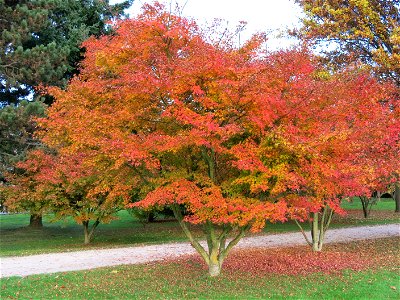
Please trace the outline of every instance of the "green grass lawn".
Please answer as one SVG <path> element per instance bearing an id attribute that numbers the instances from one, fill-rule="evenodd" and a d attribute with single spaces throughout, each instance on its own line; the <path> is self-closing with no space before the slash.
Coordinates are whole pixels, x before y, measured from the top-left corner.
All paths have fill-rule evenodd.
<path id="1" fill-rule="evenodd" d="M 2 299 L 165 299 L 327 299 L 375 299 L 399 299 L 400 295 L 399 291 L 400 287 L 397 273 L 389 270 L 377 270 L 360 272 L 350 271 L 345 272 L 339 276 L 334 276 L 323 274 L 315 274 L 304 276 L 266 275 L 255 278 L 238 275 L 236 279 L 223 275 L 216 279 L 210 278 L 201 271 L 195 271 L 189 276 L 180 276 L 178 265 L 172 264 L 168 266 L 156 267 L 136 266 L 122 267 L 83 272 L 73 272 L 65 274 L 33 276 L 21 279 L 17 278 L 3 279 L 1 285 L 1 291 Z"/>
<path id="2" fill-rule="evenodd" d="M 44 217 L 42 229 L 34 229 L 26 227 L 29 223 L 29 215 L 23 214 L 0 215 L 1 236 L 0 253 L 1 256 L 21 255 L 51 252 L 69 251 L 81 249 L 87 249 L 107 247 L 136 245 L 140 244 L 161 243 L 172 241 L 185 241 L 186 239 L 183 233 L 176 222 L 158 222 L 145 225 L 132 217 L 127 211 L 122 211 L 117 214 L 119 219 L 107 224 L 100 224 L 96 231 L 92 244 L 87 246 L 83 245 L 83 227 L 70 220 L 66 222 L 49 223 L 50 217 Z"/>
<path id="3" fill-rule="evenodd" d="M 272 271 L 264 263 L 263 269 L 255 272 L 251 264 L 263 259 L 270 261 L 272 265 L 280 265 L 279 259 L 272 261 L 276 256 L 277 250 L 264 250 L 256 261 L 251 262 L 252 253 L 247 253 L 248 257 L 242 268 L 224 268 L 222 274 L 217 278 L 210 278 L 201 264 L 192 256 L 179 260 L 141 265 L 124 266 L 46 275 L 34 275 L 23 278 L 14 277 L 1 280 L 1 299 L 178 299 L 340 299 L 399 299 L 400 286 L 398 268 L 398 239 L 380 239 L 373 241 L 331 245 L 318 256 L 300 247 L 279 249 L 279 253 L 298 260 L 300 255 L 308 254 L 308 260 L 316 259 L 322 263 L 331 263 L 334 269 L 337 262 L 329 259 L 329 255 L 337 253 L 344 256 L 351 254 L 354 259 L 359 259 L 360 255 L 368 261 L 379 261 L 373 265 L 357 270 L 351 269 L 337 269 L 333 272 L 311 271 L 304 273 L 293 273 L 304 267 L 295 262 L 294 268 L 298 270 Z M 232 253 L 232 259 L 235 260 L 236 253 Z"/>
<path id="4" fill-rule="evenodd" d="M 395 203 L 393 199 L 391 198 L 380 198 L 382 199 L 372 206 L 372 208 L 371 213 L 375 210 L 381 211 L 382 210 L 394 211 L 395 209 Z M 343 201 L 342 203 L 342 207 L 347 210 L 362 210 L 362 205 L 360 200 L 358 197 L 354 197 L 352 201 Z"/>
<path id="5" fill-rule="evenodd" d="M 96 231 L 92 244 L 87 246 L 83 245 L 83 227 L 71 221 L 50 223 L 50 217 L 44 217 L 44 229 L 33 229 L 26 227 L 29 223 L 29 215 L 21 214 L 0 215 L 0 256 L 12 256 L 86 249 L 115 247 L 145 244 L 186 241 L 185 236 L 177 223 L 173 221 L 152 223 L 145 225 L 132 217 L 127 211 L 120 211 L 118 215 L 118 220 L 113 221 L 109 224 L 101 224 Z M 372 212 L 370 218 L 364 219 L 361 211 L 350 210 L 348 216 L 343 217 L 335 216 L 331 226 L 333 228 L 349 226 L 383 224 L 400 222 L 399 215 L 392 213 L 394 209 L 394 201 L 380 201 Z M 292 222 L 268 224 L 264 231 L 266 233 L 279 233 L 293 231 L 297 231 L 298 227 Z M 359 209 L 357 205 L 362 205 L 355 200 L 352 204 L 345 203 L 345 208 L 350 205 L 355 209 Z M 201 237 L 202 232 L 194 227 L 196 236 Z"/>

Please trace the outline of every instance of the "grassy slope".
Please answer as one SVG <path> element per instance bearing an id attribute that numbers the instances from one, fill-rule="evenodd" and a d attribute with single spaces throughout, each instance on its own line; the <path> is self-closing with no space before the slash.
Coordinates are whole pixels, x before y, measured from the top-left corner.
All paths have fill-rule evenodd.
<path id="1" fill-rule="evenodd" d="M 346 244 L 339 244 L 333 245 L 326 249 L 327 257 L 338 252 L 345 257 L 349 252 L 358 257 L 360 253 L 369 261 L 374 260 L 378 261 L 375 265 L 361 271 L 348 270 L 340 271 L 331 274 L 308 272 L 301 276 L 297 275 L 289 275 L 292 271 L 285 275 L 272 271 L 252 272 L 251 252 L 244 269 L 233 269 L 226 268 L 218 278 L 209 278 L 206 271 L 194 260 L 189 257 L 184 260 L 149 264 L 96 269 L 96 270 L 29 276 L 25 278 L 14 277 L 1 280 L 1 299 L 23 298 L 44 299 L 62 298 L 73 299 L 228 299 L 286 299 L 399 299 L 400 284 L 398 278 L 398 240 L 388 239 L 380 239 L 370 243 L 361 242 Z M 296 259 L 304 252 L 300 247 L 281 249 L 282 253 Z M 279 259 L 274 262 L 270 260 L 274 250 L 265 250 L 266 254 L 260 257 L 268 260 L 272 265 L 280 265 Z M 323 255 L 315 258 L 322 263 L 332 263 L 333 268 L 337 268 L 337 261 L 324 260 Z M 293 268 L 303 268 L 301 264 L 295 263 Z M 232 253 L 233 261 L 236 254 Z"/>
<path id="2" fill-rule="evenodd" d="M 143 224 L 134 219 L 125 211 L 121 211 L 118 216 L 119 220 L 114 221 L 109 224 L 101 224 L 97 230 L 92 244 L 88 246 L 83 246 L 83 231 L 82 227 L 76 224 L 71 220 L 64 222 L 50 223 L 48 218 L 44 219 L 44 228 L 40 230 L 26 228 L 29 222 L 29 216 L 24 214 L 12 215 L 0 215 L 0 227 L 1 231 L 0 256 L 22 255 L 53 252 L 68 251 L 83 249 L 102 248 L 154 243 L 160 243 L 176 241 L 186 241 L 186 238 L 179 226 L 176 222 L 162 222 L 147 224 L 144 228 Z M 333 228 L 337 227 L 361 225 L 392 223 L 399 221 L 399 216 L 395 214 L 389 213 L 383 216 L 379 215 L 375 217 L 373 210 L 370 218 L 366 220 L 362 218 L 362 211 L 350 211 L 349 215 L 345 217 L 337 217 L 331 225 Z M 298 230 L 297 226 L 292 222 L 288 222 L 283 224 L 268 224 L 264 232 L 273 233 L 278 233 Z M 381 201 L 376 207 L 376 214 L 381 209 L 394 211 L 394 200 L 389 201 Z M 355 200 L 353 203 L 345 203 L 346 208 L 361 209 L 361 204 Z M 201 230 L 194 230 L 197 236 L 201 237 Z"/>

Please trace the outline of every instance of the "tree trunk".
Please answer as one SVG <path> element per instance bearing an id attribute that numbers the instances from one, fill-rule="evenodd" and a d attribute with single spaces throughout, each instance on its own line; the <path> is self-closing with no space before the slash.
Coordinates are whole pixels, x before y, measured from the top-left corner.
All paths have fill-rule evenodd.
<path id="1" fill-rule="evenodd" d="M 234 229 L 230 226 L 223 226 L 218 234 L 216 231 L 217 226 L 209 221 L 207 221 L 204 228 L 207 238 L 208 251 L 194 238 L 186 223 L 183 220 L 183 216 L 178 205 L 176 204 L 172 206 L 174 214 L 185 234 L 189 239 L 191 244 L 204 260 L 209 269 L 209 275 L 212 277 L 218 276 L 221 272 L 222 265 L 224 260 L 230 252 L 231 249 L 242 239 L 246 232 L 250 229 L 250 225 L 245 226 L 240 229 L 238 234 L 226 245 L 226 241 L 229 234 Z"/>
<path id="2" fill-rule="evenodd" d="M 311 241 L 307 236 L 302 226 L 296 219 L 294 220 L 297 226 L 300 228 L 301 232 L 307 243 L 312 249 L 313 252 L 318 252 L 322 251 L 323 246 L 326 232 L 328 229 L 332 219 L 333 214 L 333 210 L 328 207 L 330 206 L 325 205 L 321 212 L 316 212 L 310 213 L 309 219 L 310 221 Z M 319 218 L 319 214 L 321 214 L 321 218 Z"/>
<path id="3" fill-rule="evenodd" d="M 89 225 L 89 222 L 88 221 L 84 221 L 82 224 L 84 228 L 84 244 L 86 245 L 90 243 Z"/>
<path id="4" fill-rule="evenodd" d="M 91 241 L 89 236 L 85 231 L 84 244 L 86 245 L 90 244 L 90 240 Z"/>
<path id="5" fill-rule="evenodd" d="M 221 271 L 221 266 L 218 261 L 216 262 L 212 262 L 214 261 L 210 260 L 209 265 L 209 273 L 211 277 L 215 277 L 219 275 L 220 275 Z"/>
<path id="6" fill-rule="evenodd" d="M 35 214 L 31 214 L 30 217 L 30 222 L 29 227 L 34 228 L 42 228 L 43 226 L 42 219 L 42 215 Z"/>
<path id="7" fill-rule="evenodd" d="M 156 218 L 154 213 L 152 212 L 150 212 L 147 217 L 147 222 L 150 223 L 154 222 Z"/>
<path id="8" fill-rule="evenodd" d="M 312 229 L 311 233 L 312 237 L 312 250 L 315 252 L 321 251 L 321 249 L 319 245 L 319 223 L 319 219 L 318 213 L 313 213 Z"/>
<path id="9" fill-rule="evenodd" d="M 98 219 L 92 224 L 91 228 L 89 228 L 90 221 L 83 221 L 82 223 L 84 230 L 84 244 L 86 245 L 90 243 L 95 230 L 99 224 L 100 223 Z"/>
<path id="10" fill-rule="evenodd" d="M 369 212 L 368 207 L 369 203 L 369 199 L 366 197 L 360 197 L 360 200 L 362 204 L 362 206 L 364 218 L 368 218 Z"/>
<path id="11" fill-rule="evenodd" d="M 308 238 L 299 222 L 296 221 L 296 223 L 299 227 L 308 244 L 309 244 L 314 252 L 318 252 L 322 251 L 323 246 L 325 237 L 325 234 L 329 227 L 333 214 L 333 210 L 326 205 L 325 205 L 321 212 L 315 212 L 311 213 L 312 220 L 311 224 L 311 236 L 312 240 L 310 241 Z M 321 218 L 318 217 L 321 213 Z"/>
<path id="12" fill-rule="evenodd" d="M 395 199 L 395 212 L 399 213 L 400 211 L 400 183 L 396 183 L 395 186 L 394 201 Z"/>

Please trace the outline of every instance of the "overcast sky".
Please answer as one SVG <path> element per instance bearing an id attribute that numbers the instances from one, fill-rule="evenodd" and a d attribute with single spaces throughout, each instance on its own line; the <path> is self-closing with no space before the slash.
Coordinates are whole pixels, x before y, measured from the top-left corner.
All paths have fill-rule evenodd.
<path id="1" fill-rule="evenodd" d="M 173 8 L 177 2 L 183 9 L 183 15 L 195 18 L 199 24 L 210 22 L 215 18 L 223 19 L 227 21 L 229 26 L 233 28 L 241 21 L 247 21 L 246 29 L 241 34 L 240 39 L 243 41 L 248 38 L 254 33 L 261 31 L 270 32 L 268 46 L 270 50 L 287 47 L 295 41 L 285 38 L 277 38 L 280 32 L 285 32 L 287 28 L 292 28 L 299 25 L 299 19 L 301 16 L 301 9 L 294 2 L 294 0 L 161 0 L 160 3 L 165 3 L 168 8 L 172 2 Z M 131 17 L 139 13 L 141 6 L 145 3 L 151 3 L 154 1 L 140 0 L 135 0 L 133 5 L 128 11 Z M 110 3 L 122 2 L 120 0 L 110 0 Z"/>

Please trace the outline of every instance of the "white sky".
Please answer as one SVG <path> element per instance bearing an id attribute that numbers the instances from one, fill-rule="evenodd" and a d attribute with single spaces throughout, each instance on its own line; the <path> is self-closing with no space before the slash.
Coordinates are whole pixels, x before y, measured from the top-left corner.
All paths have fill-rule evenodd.
<path id="1" fill-rule="evenodd" d="M 227 20 L 229 27 L 235 28 L 239 21 L 247 21 L 246 29 L 242 32 L 240 38 L 242 42 L 254 33 L 261 31 L 269 32 L 268 49 L 272 50 L 287 47 L 295 42 L 284 37 L 278 38 L 280 32 L 284 32 L 288 28 L 292 28 L 299 25 L 299 19 L 301 16 L 301 8 L 291 0 L 160 0 L 159 3 L 165 3 L 168 8 L 171 4 L 174 9 L 176 3 L 183 8 L 183 15 L 194 18 L 200 25 L 206 22 L 210 22 L 215 18 Z M 140 9 L 144 3 L 153 3 L 153 1 L 143 0 L 135 0 L 133 5 L 128 11 L 131 17 L 140 13 Z M 110 0 L 110 4 L 120 2 L 123 0 Z"/>

